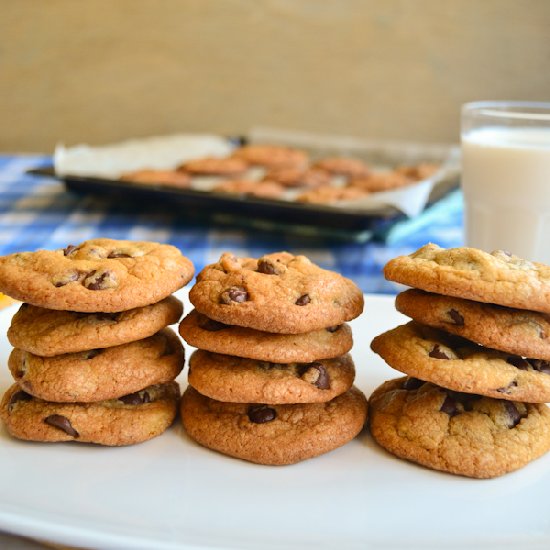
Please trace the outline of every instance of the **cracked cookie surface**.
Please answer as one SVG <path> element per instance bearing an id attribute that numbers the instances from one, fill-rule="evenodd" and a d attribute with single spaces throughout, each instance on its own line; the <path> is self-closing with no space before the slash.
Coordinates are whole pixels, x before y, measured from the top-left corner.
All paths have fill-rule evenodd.
<path id="1" fill-rule="evenodd" d="M 12 375 L 21 388 L 28 393 L 47 401 L 62 402 L 91 402 L 114 398 L 140 390 L 147 386 L 171 381 L 180 373 L 184 364 L 184 351 L 181 342 L 175 333 L 169 329 L 164 329 L 158 333 L 142 340 L 104 349 L 97 349 L 51 357 L 40 357 L 19 349 L 14 349 L 10 355 L 8 363 Z"/>
<path id="2" fill-rule="evenodd" d="M 71 441 L 112 446 L 120 446 L 139 443 L 160 435 L 171 425 L 176 415 L 180 392 L 177 382 L 170 382 L 148 387 L 138 392 L 115 399 L 87 404 L 77 403 L 53 403 L 36 398 L 25 392 L 16 384 L 8 389 L 0 404 L 0 415 L 11 435 L 19 439 L 44 442 L 58 442 Z"/>
<path id="3" fill-rule="evenodd" d="M 237 258 L 228 253 L 222 255 L 219 262 L 205 267 L 197 277 L 197 281 L 190 292 L 190 300 L 200 313 L 225 324 L 242 326 L 268 332 L 290 334 L 303 333 L 341 324 L 358 316 L 363 311 L 363 295 L 359 288 L 350 280 L 334 272 L 322 269 L 303 256 L 297 256 L 284 252 L 265 255 L 261 259 Z"/>
<path id="4" fill-rule="evenodd" d="M 181 406 L 182 423 L 188 435 L 202 445 L 230 456 L 265 465 L 286 465 L 314 457 L 340 447 L 350 441 L 362 430 L 367 414 L 366 398 L 356 387 L 326 403 L 277 405 L 221 403 L 203 396 L 189 386 L 182 397 Z"/>
<path id="5" fill-rule="evenodd" d="M 418 322 L 461 336 L 484 346 L 517 355 L 541 359 L 550 360 L 550 315 L 525 310 L 509 308 L 492 304 L 488 304 L 411 289 L 396 296 L 396 309 Z"/>
<path id="6" fill-rule="evenodd" d="M 423 465 L 429 468 L 475 478 L 489 478 L 498 476 L 522 467 L 550 450 L 550 411 L 545 404 L 527 404 L 453 392 L 417 379 L 404 377 L 386 382 L 374 391 L 369 400 L 369 423 L 371 434 L 379 444 L 394 455 Z"/>
<path id="7" fill-rule="evenodd" d="M 444 249 L 432 244 L 428 244 L 408 256 L 401 256 L 389 261 L 383 270 L 387 279 L 430 292 L 517 308 L 550 313 L 550 266 L 525 260 L 504 251 L 496 251 L 490 254 L 474 248 L 458 248 Z"/>
<path id="8" fill-rule="evenodd" d="M 353 344 L 351 328 L 346 323 L 306 333 L 294 335 L 290 334 L 276 334 L 233 325 L 227 325 L 211 319 L 193 310 L 182 321 L 179 326 L 179 332 L 186 342 L 192 346 L 212 352 L 278 363 L 307 362 L 339 356 L 348 352 Z"/>
<path id="9" fill-rule="evenodd" d="M 479 394 L 499 399 L 537 403 L 550 402 L 550 362 L 537 359 L 528 359 L 483 347 L 458 337 L 412 321 L 375 337 L 370 347 L 385 360 L 391 367 L 409 375 L 455 391 Z"/>
<path id="10" fill-rule="evenodd" d="M 202 394 L 218 401 L 237 403 L 256 403 L 277 404 L 326 402 L 347 391 L 352 386 L 355 375 L 354 365 L 350 355 L 316 361 L 284 364 L 242 358 L 199 350 L 193 353 L 190 359 L 188 378 L 190 385 Z"/>
<path id="11" fill-rule="evenodd" d="M 44 308 L 82 312 L 117 312 L 156 303 L 182 287 L 192 278 L 194 271 L 192 263 L 175 247 L 158 243 L 104 239 L 92 239 L 77 246 L 69 245 L 65 249 L 18 253 L 0 257 L 0 291 L 16 299 Z"/>
<path id="12" fill-rule="evenodd" d="M 8 338 L 12 346 L 45 357 L 99 348 L 107 348 L 142 339 L 151 336 L 168 325 L 176 323 L 182 315 L 183 305 L 176 297 L 170 296 L 157 303 L 117 313 L 82 313 L 41 308 L 23 303 L 12 319 L 8 334 Z"/>

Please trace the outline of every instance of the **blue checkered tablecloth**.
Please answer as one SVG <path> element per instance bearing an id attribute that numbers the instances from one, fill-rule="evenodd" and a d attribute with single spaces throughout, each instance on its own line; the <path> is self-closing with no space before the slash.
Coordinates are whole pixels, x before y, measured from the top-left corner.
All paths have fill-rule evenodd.
<path id="1" fill-rule="evenodd" d="M 461 245 L 463 240 L 462 223 L 462 198 L 458 191 L 452 193 L 414 220 L 393 227 L 384 240 L 374 240 L 364 243 L 348 240 L 299 235 L 282 231 L 260 232 L 255 230 L 197 223 L 186 219 L 184 213 L 173 210 L 136 210 L 131 203 L 126 204 L 94 195 L 84 195 L 67 192 L 63 183 L 56 180 L 25 174 L 28 169 L 52 164 L 51 156 L 19 155 L 15 156 L 0 156 L 0 255 L 40 248 L 54 249 L 95 237 L 106 237 L 118 239 L 149 240 L 175 245 L 195 263 L 197 272 L 207 264 L 217 260 L 222 251 L 230 251 L 238 255 L 257 257 L 268 252 L 283 250 L 306 255 L 324 268 L 335 270 L 352 279 L 367 293 L 394 293 L 395 285 L 384 280 L 382 270 L 385 263 L 393 257 L 411 252 L 427 242 L 433 242 L 445 247 Z"/>

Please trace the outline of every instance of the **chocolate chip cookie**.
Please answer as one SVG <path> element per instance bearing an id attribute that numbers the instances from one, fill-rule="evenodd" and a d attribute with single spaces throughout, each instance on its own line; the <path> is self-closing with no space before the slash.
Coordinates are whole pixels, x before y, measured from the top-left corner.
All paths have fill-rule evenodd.
<path id="1" fill-rule="evenodd" d="M 500 399 L 533 403 L 550 402 L 550 362 L 538 359 L 526 358 L 482 347 L 469 341 L 433 328 L 424 326 L 412 321 L 376 337 L 370 347 L 377 353 L 392 367 L 411 376 L 427 381 L 455 391 L 479 394 Z"/>
<path id="2" fill-rule="evenodd" d="M 315 331 L 296 335 L 270 333 L 243 327 L 227 325 L 211 319 L 194 310 L 180 322 L 179 331 L 186 342 L 192 346 L 212 352 L 278 363 L 307 362 L 339 356 L 348 352 L 353 344 L 351 328 L 346 324 L 338 325 Z"/>
<path id="3" fill-rule="evenodd" d="M 180 340 L 172 330 L 164 329 L 157 334 L 142 340 L 105 349 L 97 349 L 51 357 L 40 357 L 19 349 L 13 349 L 8 362 L 12 375 L 22 389 L 28 393 L 47 401 L 62 402 L 92 402 L 115 398 L 140 390 L 147 386 L 173 380 L 182 370 L 184 363 L 184 351 Z"/>
<path id="4" fill-rule="evenodd" d="M 253 166 L 261 166 L 267 168 L 274 168 L 291 167 L 302 168 L 307 166 L 308 162 L 308 155 L 303 151 L 296 149 L 282 146 L 268 145 L 248 145 L 238 148 L 233 152 L 232 157 L 240 159 Z"/>
<path id="5" fill-rule="evenodd" d="M 144 306 L 160 301 L 185 285 L 193 276 L 193 264 L 173 246 L 149 242 L 121 241 L 106 239 L 93 239 L 76 246 L 70 245 L 64 249 L 52 251 L 42 250 L 12 254 L 0 258 L 0 291 L 16 299 L 44 308 L 82 312 L 117 312 Z"/>
<path id="6" fill-rule="evenodd" d="M 441 329 L 468 339 L 487 347 L 526 357 L 550 360 L 550 316 L 546 314 L 488 304 L 411 289 L 399 294 L 396 299 L 396 309 L 420 323 Z"/>
<path id="7" fill-rule="evenodd" d="M 443 249 L 434 244 L 428 244 L 408 256 L 401 256 L 392 260 L 385 266 L 384 273 L 387 279 L 427 291 L 482 302 L 493 303 L 510 307 L 550 313 L 550 267 L 543 264 L 528 261 L 503 251 L 496 251 L 490 254 L 474 248 L 459 248 Z"/>
<path id="8" fill-rule="evenodd" d="M 72 441 L 112 446 L 121 446 L 143 442 L 161 434 L 171 425 L 176 415 L 180 392 L 177 382 L 168 383 L 149 387 L 138 392 L 111 400 L 87 404 L 75 403 L 51 403 L 32 396 L 24 391 L 16 384 L 9 388 L 0 404 L 0 415 L 11 435 L 19 439 L 44 442 Z"/>
<path id="9" fill-rule="evenodd" d="M 313 164 L 313 168 L 322 170 L 334 175 L 344 176 L 348 178 L 355 178 L 367 176 L 370 172 L 368 165 L 360 159 L 345 157 L 331 157 L 318 160 L 318 161 Z"/>
<path id="10" fill-rule="evenodd" d="M 531 404 L 493 399 L 476 395 L 456 393 L 414 378 L 399 378 L 385 383 L 374 391 L 369 400 L 369 426 L 374 439 L 383 447 L 396 456 L 438 470 L 475 478 L 492 478 L 520 468 L 550 450 L 550 411 L 545 404 Z"/>
<path id="11" fill-rule="evenodd" d="M 13 318 L 8 333 L 8 339 L 13 346 L 40 356 L 47 357 L 86 350 L 111 347 L 145 338 L 178 321 L 183 311 L 183 305 L 177 298 L 170 296 L 157 303 L 117 313 L 82 313 L 47 309 L 23 303 Z"/>
<path id="12" fill-rule="evenodd" d="M 186 162 L 178 167 L 178 170 L 194 175 L 231 176 L 235 176 L 242 175 L 248 169 L 248 163 L 241 159 L 237 158 L 210 158 L 193 159 Z"/>
<path id="13" fill-rule="evenodd" d="M 348 354 L 340 357 L 310 362 L 288 363 L 283 364 L 236 357 L 199 350 L 194 352 L 190 359 L 188 379 L 190 384 L 202 394 L 218 401 L 237 403 L 255 403 L 280 404 L 326 402 L 350 389 L 353 383 L 355 372 L 353 361 Z"/>
<path id="14" fill-rule="evenodd" d="M 351 440 L 361 431 L 367 416 L 367 404 L 364 396 L 358 389 L 353 388 L 331 401 L 324 403 L 280 405 L 222 403 L 205 397 L 189 386 L 182 397 L 181 414 L 183 425 L 189 436 L 201 445 L 228 455 L 261 464 L 272 465 L 292 464 L 325 453 L 343 445 Z"/>
<path id="15" fill-rule="evenodd" d="M 182 172 L 174 170 L 141 169 L 136 171 L 123 173 L 120 177 L 120 180 L 138 183 L 164 186 L 181 188 L 184 189 L 190 187 L 191 183 L 191 179 L 190 176 Z"/>
<path id="16" fill-rule="evenodd" d="M 294 334 L 303 333 L 341 324 L 358 316 L 363 310 L 363 296 L 359 288 L 351 281 L 334 272 L 321 269 L 304 256 L 297 256 L 284 252 L 265 255 L 261 259 L 237 258 L 228 252 L 222 255 L 219 262 L 206 266 L 197 277 L 197 281 L 190 292 L 190 299 L 198 311 L 217 321 L 231 325 L 237 325 L 273 333 Z"/>

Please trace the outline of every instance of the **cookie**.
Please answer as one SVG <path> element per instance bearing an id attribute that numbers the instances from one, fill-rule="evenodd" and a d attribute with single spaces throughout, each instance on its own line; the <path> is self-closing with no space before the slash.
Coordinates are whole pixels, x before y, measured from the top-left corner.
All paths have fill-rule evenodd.
<path id="1" fill-rule="evenodd" d="M 43 308 L 84 312 L 117 312 L 144 306 L 160 301 L 182 287 L 192 278 L 194 271 L 192 263 L 175 247 L 159 243 L 102 239 L 92 239 L 75 246 L 69 245 L 65 249 L 18 253 L 0 257 L 0 291 L 14 298 Z"/>
<path id="2" fill-rule="evenodd" d="M 288 363 L 282 364 L 213 353 L 197 349 L 190 358 L 188 379 L 190 384 L 202 394 L 218 401 L 237 403 L 256 403 L 277 404 L 327 402 L 350 389 L 354 381 L 355 371 L 352 359 L 348 354 L 340 357 L 312 362 Z"/>
<path id="3" fill-rule="evenodd" d="M 418 463 L 429 468 L 475 478 L 492 478 L 518 469 L 550 450 L 550 411 L 545 404 L 527 404 L 447 391 L 437 386 L 412 378 L 399 378 L 385 383 L 376 389 L 369 399 L 369 426 L 374 439 L 384 448 L 398 457 Z"/>
<path id="4" fill-rule="evenodd" d="M 13 377 L 24 391 L 47 401 L 62 402 L 92 402 L 115 398 L 138 391 L 150 385 L 171 381 L 180 373 L 184 364 L 184 352 L 181 342 L 174 332 L 169 329 L 164 329 L 155 335 L 142 340 L 105 349 L 98 349 L 46 358 L 15 348 L 10 355 L 8 365 Z"/>
<path id="5" fill-rule="evenodd" d="M 179 166 L 178 170 L 184 171 L 192 175 L 231 176 L 237 176 L 243 174 L 248 169 L 248 165 L 244 160 L 237 158 L 214 158 L 213 157 L 190 160 Z"/>
<path id="6" fill-rule="evenodd" d="M 232 157 L 240 159 L 251 165 L 260 166 L 267 168 L 286 167 L 292 167 L 303 168 L 307 166 L 308 162 L 308 155 L 303 151 L 289 147 L 270 145 L 248 145 L 235 149 L 232 154 Z"/>
<path id="7" fill-rule="evenodd" d="M 478 394 L 501 399 L 534 403 L 550 402 L 550 362 L 537 359 L 528 359 L 486 348 L 436 329 L 412 321 L 376 337 L 370 347 L 392 367 L 411 376 L 427 381 L 455 391 Z"/>
<path id="8" fill-rule="evenodd" d="M 72 441 L 112 446 L 119 446 L 135 444 L 148 440 L 161 434 L 171 425 L 176 415 L 180 394 L 177 382 L 171 382 L 164 384 L 151 386 L 136 393 L 111 400 L 88 404 L 74 403 L 51 403 L 32 396 L 21 390 L 17 383 L 8 389 L 0 404 L 0 415 L 11 435 L 19 439 L 44 442 Z"/>
<path id="9" fill-rule="evenodd" d="M 550 313 L 550 267 L 543 264 L 527 261 L 503 251 L 495 251 L 490 254 L 474 248 L 458 248 L 444 249 L 434 244 L 427 244 L 409 256 L 401 256 L 391 260 L 385 267 L 384 272 L 386 279 L 431 292 L 516 308 Z"/>
<path id="10" fill-rule="evenodd" d="M 260 331 L 244 327 L 227 325 L 211 319 L 194 310 L 183 319 L 179 327 L 180 334 L 189 345 L 212 352 L 277 363 L 307 362 L 340 356 L 348 352 L 353 344 L 351 328 L 346 324 L 338 325 L 306 333 L 294 335 L 290 334 L 278 334 Z"/>
<path id="11" fill-rule="evenodd" d="M 237 258 L 228 253 L 223 254 L 218 263 L 206 266 L 197 277 L 197 281 L 190 292 L 190 300 L 199 312 L 225 324 L 242 326 L 273 333 L 298 334 L 341 324 L 358 316 L 363 310 L 363 295 L 359 288 L 351 281 L 334 272 L 322 269 L 303 256 L 297 256 L 284 252 L 265 255 L 261 259 Z"/>
<path id="12" fill-rule="evenodd" d="M 314 188 L 324 185 L 329 185 L 331 178 L 329 173 L 320 169 L 292 168 L 283 167 L 270 170 L 264 175 L 264 180 L 277 182 L 287 188 L 305 187 Z"/>
<path id="13" fill-rule="evenodd" d="M 440 165 L 432 163 L 420 163 L 416 165 L 408 165 L 400 166 L 396 168 L 396 172 L 400 173 L 404 175 L 408 178 L 414 181 L 418 181 L 430 178 L 432 176 L 441 168 Z"/>
<path id="14" fill-rule="evenodd" d="M 526 357 L 550 360 L 550 316 L 540 313 L 488 304 L 411 289 L 399 294 L 396 299 L 397 310 L 422 324 L 432 326 L 463 337 L 487 347 Z"/>
<path id="15" fill-rule="evenodd" d="M 364 177 L 370 173 L 370 169 L 366 163 L 359 159 L 344 157 L 332 157 L 319 160 L 313 164 L 313 168 L 322 170 L 334 175 L 344 176 L 348 178 L 353 178 Z"/>
<path id="16" fill-rule="evenodd" d="M 365 397 L 358 389 L 354 388 L 327 403 L 277 405 L 273 406 L 223 403 L 205 397 L 189 386 L 183 396 L 180 409 L 183 426 L 190 437 L 202 445 L 230 456 L 265 465 L 284 465 L 294 463 L 317 456 L 337 448 L 352 440 L 362 430 L 367 414 L 367 405 Z"/>
<path id="17" fill-rule="evenodd" d="M 316 204 L 329 204 L 337 202 L 349 201 L 353 201 L 361 199 L 367 196 L 368 192 L 355 187 L 344 187 L 322 186 L 301 194 L 296 197 L 296 201 L 305 203 Z"/>
<path id="18" fill-rule="evenodd" d="M 81 313 L 46 309 L 23 303 L 12 319 L 7 338 L 13 346 L 40 356 L 46 357 L 99 348 L 107 348 L 142 339 L 152 335 L 168 325 L 176 323 L 180 318 L 183 311 L 183 304 L 172 295 L 158 303 L 117 313 Z"/>
<path id="19" fill-rule="evenodd" d="M 254 197 L 272 199 L 276 199 L 281 197 L 285 189 L 279 183 L 268 181 L 234 180 L 228 180 L 220 183 L 213 187 L 212 191 L 224 193 L 232 193 L 242 195 L 249 195 Z"/>
<path id="20" fill-rule="evenodd" d="M 379 192 L 390 191 L 404 187 L 412 183 L 412 180 L 402 173 L 393 171 L 391 172 L 383 172 L 371 173 L 365 177 L 354 179 L 350 182 L 349 187 L 361 189 L 368 192 Z"/>
<path id="21" fill-rule="evenodd" d="M 153 184 L 163 185 L 182 188 L 187 188 L 190 186 L 191 182 L 189 175 L 175 170 L 164 170 L 144 169 L 131 172 L 122 173 L 119 180 L 128 181 L 136 183 Z"/>

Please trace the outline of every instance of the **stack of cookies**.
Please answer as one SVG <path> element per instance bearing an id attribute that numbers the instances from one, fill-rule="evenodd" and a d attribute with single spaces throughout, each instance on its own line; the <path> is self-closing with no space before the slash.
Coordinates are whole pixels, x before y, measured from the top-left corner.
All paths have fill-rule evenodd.
<path id="1" fill-rule="evenodd" d="M 519 468 L 550 450 L 550 412 L 545 404 L 550 399 L 550 267 L 523 260 L 506 252 L 496 251 L 491 254 L 472 248 L 442 249 L 430 243 L 409 256 L 399 257 L 389 262 L 385 269 L 386 278 L 415 288 L 401 293 L 396 300 L 397 309 L 414 320 L 374 338 L 371 348 L 391 366 L 409 376 L 387 382 L 375 391 L 370 400 L 370 423 L 372 435 L 385 448 L 399 457 L 415 461 L 431 468 L 478 478 L 494 477 Z"/>
<path id="2" fill-rule="evenodd" d="M 281 465 L 294 463 L 332 450 L 350 441 L 362 430 L 366 417 L 366 401 L 362 393 L 352 386 L 355 375 L 352 359 L 347 353 L 352 347 L 351 328 L 345 323 L 362 313 L 363 295 L 354 283 L 336 273 L 321 269 L 305 257 L 282 253 L 269 254 L 259 259 L 237 258 L 226 252 L 218 263 L 207 266 L 197 277 L 197 282 L 190 292 L 190 299 L 196 308 L 180 324 L 180 334 L 191 345 L 198 348 L 190 359 L 189 386 L 182 398 L 181 415 L 186 432 L 200 444 L 228 455 L 261 464 Z"/>
<path id="3" fill-rule="evenodd" d="M 184 352 L 179 337 L 167 327 L 180 319 L 183 310 L 181 302 L 171 295 L 193 277 L 193 264 L 174 247 L 155 243 L 95 239 L 61 250 L 18 253 L 0 258 L 0 290 L 13 298 L 24 302 L 13 318 L 8 334 L 9 341 L 15 348 L 9 357 L 9 368 L 16 382 L 5 394 L 0 405 L 0 413 L 11 435 L 21 439 L 39 441 L 74 441 L 116 446 L 137 443 L 160 435 L 175 419 L 179 397 L 179 386 L 174 380 L 184 365 Z"/>

